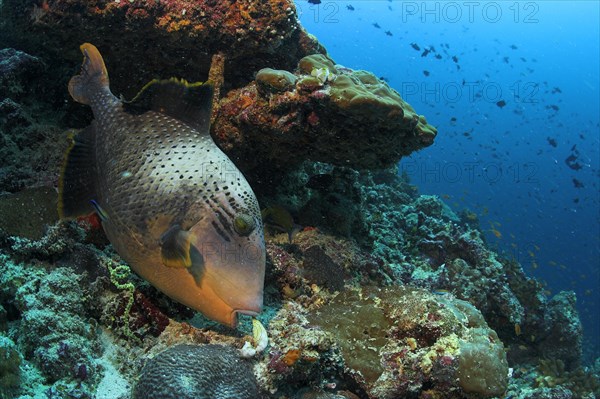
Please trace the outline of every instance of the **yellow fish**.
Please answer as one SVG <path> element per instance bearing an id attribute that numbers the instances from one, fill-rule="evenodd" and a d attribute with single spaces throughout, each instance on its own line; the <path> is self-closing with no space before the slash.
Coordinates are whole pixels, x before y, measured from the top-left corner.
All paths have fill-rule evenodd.
<path id="1" fill-rule="evenodd" d="M 292 215 L 284 207 L 277 205 L 273 205 L 261 211 L 262 220 L 265 225 L 274 229 L 287 233 L 289 243 L 292 243 L 294 236 L 301 230 L 301 226 L 297 225 L 294 221 Z"/>
<path id="2" fill-rule="evenodd" d="M 60 182 L 59 214 L 66 219 L 95 211 L 101 216 L 103 228 L 115 249 L 137 273 L 171 298 L 202 313 L 209 318 L 232 327 L 236 326 L 238 313 L 255 315 L 262 311 L 265 264 L 265 246 L 259 205 L 250 185 L 229 158 L 216 146 L 209 133 L 212 96 L 212 85 L 199 83 L 191 84 L 175 79 L 149 82 L 132 102 L 124 102 L 112 94 L 104 62 L 96 47 L 87 43 L 80 46 L 84 57 L 81 72 L 69 81 L 69 91 L 73 99 L 92 108 L 94 119 L 91 125 L 76 136 L 67 156 Z"/>

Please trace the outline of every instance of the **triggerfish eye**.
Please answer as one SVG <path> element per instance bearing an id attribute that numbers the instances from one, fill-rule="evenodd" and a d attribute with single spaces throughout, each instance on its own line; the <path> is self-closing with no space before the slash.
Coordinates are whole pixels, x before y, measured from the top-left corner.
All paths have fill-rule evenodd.
<path id="1" fill-rule="evenodd" d="M 250 215 L 246 214 L 241 214 L 236 216 L 233 222 L 234 230 L 239 234 L 243 236 L 249 235 L 255 228 L 255 221 Z"/>

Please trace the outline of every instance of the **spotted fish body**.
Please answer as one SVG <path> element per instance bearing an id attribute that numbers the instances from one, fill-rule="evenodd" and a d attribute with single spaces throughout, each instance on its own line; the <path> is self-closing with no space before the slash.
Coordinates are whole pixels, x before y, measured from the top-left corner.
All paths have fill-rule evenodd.
<path id="1" fill-rule="evenodd" d="M 262 310 L 265 258 L 265 248 L 260 210 L 255 196 L 248 182 L 227 156 L 216 146 L 209 133 L 210 109 L 212 90 L 210 85 L 190 84 L 175 80 L 151 82 L 132 103 L 123 102 L 111 93 L 102 57 L 94 46 L 86 44 L 81 46 L 84 58 L 81 74 L 71 78 L 69 90 L 74 99 L 91 107 L 95 116 L 92 125 L 77 135 L 68 154 L 60 186 L 60 211 L 63 217 L 72 217 L 95 210 L 101 215 L 104 230 L 116 250 L 138 274 L 173 299 L 201 312 L 208 317 L 234 328 L 237 322 L 237 313 L 256 314 Z"/>

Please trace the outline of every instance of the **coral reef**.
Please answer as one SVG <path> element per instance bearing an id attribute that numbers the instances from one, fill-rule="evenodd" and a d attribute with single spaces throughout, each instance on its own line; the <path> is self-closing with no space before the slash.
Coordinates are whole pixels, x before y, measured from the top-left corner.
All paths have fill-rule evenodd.
<path id="1" fill-rule="evenodd" d="M 371 73 L 337 66 L 319 43 L 299 26 L 292 1 L 92 0 L 0 0 L 0 44 L 12 47 L 0 51 L 0 198 L 0 397 L 37 398 L 96 398 L 161 397 L 266 397 L 276 399 L 381 399 L 403 397 L 463 399 L 502 397 L 517 399 L 586 398 L 597 396 L 599 367 L 586 369 L 581 363 L 582 333 L 573 293 L 563 291 L 548 299 L 541 284 L 526 275 L 518 262 L 503 258 L 486 246 L 475 215 L 465 210 L 459 217 L 437 197 L 423 195 L 392 167 L 401 157 L 432 144 L 437 132 L 391 88 Z M 51 206 L 68 128 L 88 125 L 90 113 L 67 100 L 66 84 L 79 60 L 78 45 L 90 40 L 103 50 L 115 90 L 129 98 L 151 78 L 177 76 L 191 80 L 211 79 L 216 87 L 213 135 L 253 184 L 263 207 L 277 206 L 290 211 L 290 223 L 305 226 L 296 234 L 268 235 L 264 311 L 258 316 L 267 329 L 271 347 L 251 359 L 240 360 L 236 350 L 251 342 L 249 318 L 242 318 L 238 331 L 208 321 L 170 300 L 128 270 L 109 245 L 98 218 L 90 215 L 75 222 L 56 222 Z"/>
<path id="2" fill-rule="evenodd" d="M 51 64 L 60 65 L 61 77 L 56 88 L 64 88 L 69 75 L 68 69 L 59 59 L 67 58 L 72 65 L 78 62 L 77 48 L 84 41 L 94 43 L 108 59 L 121 60 L 117 63 L 109 63 L 109 71 L 115 92 L 131 97 L 146 83 L 156 76 L 167 78 L 171 76 L 183 77 L 189 80 L 205 80 L 213 54 L 222 53 L 226 60 L 226 81 L 228 85 L 241 86 L 252 80 L 256 71 L 267 66 L 283 69 L 293 68 L 298 60 L 306 55 L 324 51 L 321 45 L 301 28 L 296 18 L 296 9 L 292 1 L 280 0 L 257 2 L 248 0 L 215 2 L 211 1 L 171 0 L 161 2 L 137 0 L 97 0 L 93 1 L 73 0 L 56 0 L 45 2 L 4 0 L 1 6 L 5 19 L 0 40 L 10 46 L 41 55 Z M 129 72 L 132 65 L 137 65 L 137 74 L 133 77 Z"/>
<path id="3" fill-rule="evenodd" d="M 221 103 L 212 133 L 221 145 L 238 163 L 243 170 L 251 176 L 264 173 L 267 167 L 270 172 L 270 184 L 280 181 L 283 172 L 293 170 L 307 160 L 360 169 L 378 169 L 392 166 L 403 156 L 432 144 L 437 131 L 390 87 L 371 73 L 335 66 L 332 60 L 321 54 L 315 54 L 300 59 L 294 75 L 287 71 L 264 69 L 257 73 L 256 80 L 245 87 L 230 91 Z M 281 151 L 281 148 L 293 148 L 293 151 Z M 252 153 L 253 157 L 243 156 Z"/>
<path id="4" fill-rule="evenodd" d="M 0 157 L 3 161 L 0 167 L 0 193 L 21 191 L 24 187 L 41 186 L 51 186 L 56 183 L 59 167 L 62 161 L 62 155 L 67 146 L 67 140 L 57 123 L 61 113 L 52 110 L 53 98 L 42 98 L 37 94 L 44 93 L 44 83 L 39 77 L 46 70 L 43 62 L 38 58 L 12 48 L 0 49 Z"/>
<path id="5" fill-rule="evenodd" d="M 21 379 L 21 373 L 20 366 L 22 362 L 22 357 L 15 344 L 10 338 L 0 335 L 0 398 L 9 397 L 12 391 L 19 386 Z"/>
<path id="6" fill-rule="evenodd" d="M 0 271 L 2 275 L 2 288 L 0 292 L 0 302 L 11 309 L 17 323 L 8 330 L 9 336 L 17 336 L 16 343 L 27 364 L 27 368 L 35 367 L 45 379 L 45 389 L 49 392 L 64 391 L 74 395 L 78 391 L 82 398 L 91 397 L 95 385 L 100 375 L 101 371 L 96 359 L 100 349 L 95 324 L 91 324 L 86 316 L 86 294 L 83 288 L 82 275 L 76 274 L 73 269 L 60 267 L 47 271 L 40 265 L 17 263 L 4 254 L 0 254 Z"/>
<path id="7" fill-rule="evenodd" d="M 480 313 L 468 303 L 449 297 L 439 298 L 423 290 L 398 287 L 390 287 L 383 289 L 364 288 L 358 291 L 345 291 L 311 313 L 308 318 L 311 323 L 321 327 L 335 338 L 334 342 L 339 344 L 348 368 L 370 398 L 391 398 L 417 394 L 427 389 L 430 394 L 437 392 L 438 397 L 460 397 L 460 390 L 466 394 L 478 394 L 482 397 L 495 397 L 501 395 L 507 388 L 508 367 L 502 344 L 494 331 L 489 329 Z"/>
<path id="8" fill-rule="evenodd" d="M 259 381 L 270 393 L 277 393 L 277 397 L 293 394 L 302 388 L 309 387 L 320 389 L 328 382 L 334 381 L 343 370 L 343 360 L 332 336 L 310 324 L 305 315 L 302 307 L 293 301 L 285 303 L 272 320 L 268 327 L 271 339 L 268 358 L 259 365 L 262 377 Z"/>
<path id="9" fill-rule="evenodd" d="M 133 399 L 167 399 L 171 398 L 186 399 L 220 399 L 259 398 L 258 388 L 249 364 L 240 359 L 236 352 L 230 348 L 217 345 L 178 345 L 158 354 L 147 362 L 142 371 L 133 393 Z"/>
<path id="10" fill-rule="evenodd" d="M 570 389 L 576 397 L 582 397 L 586 394 L 592 393 L 596 395 L 600 395 L 600 379 L 584 369 L 580 367 L 572 371 L 567 371 L 565 364 L 561 359 L 541 359 L 538 366 L 539 376 L 535 378 L 535 385 L 538 387 L 544 387 L 553 388 L 559 386 Z"/>
<path id="11" fill-rule="evenodd" d="M 0 196 L 0 228 L 8 234 L 12 236 L 19 236 L 34 240 L 42 237 L 46 227 L 53 224 L 58 220 L 57 203 L 57 194 L 55 188 L 43 187 L 26 189 L 17 193 Z"/>

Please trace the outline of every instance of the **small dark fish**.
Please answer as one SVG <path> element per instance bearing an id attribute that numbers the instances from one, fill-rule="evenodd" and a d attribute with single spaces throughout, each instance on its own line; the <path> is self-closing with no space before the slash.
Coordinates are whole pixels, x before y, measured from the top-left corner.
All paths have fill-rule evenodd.
<path id="1" fill-rule="evenodd" d="M 527 62 L 527 61 L 524 57 L 520 57 L 520 60 L 523 62 Z"/>
<path id="2" fill-rule="evenodd" d="M 316 5 L 321 4 L 321 0 L 308 0 L 309 5 L 310 4 L 314 4 Z"/>
<path id="3" fill-rule="evenodd" d="M 426 57 L 430 52 L 430 50 L 428 49 L 426 49 L 422 52 L 421 57 Z"/>
<path id="4" fill-rule="evenodd" d="M 451 117 L 450 121 L 452 122 L 456 122 L 457 120 L 457 118 L 455 117 Z"/>
<path id="5" fill-rule="evenodd" d="M 579 198 L 575 198 L 574 197 L 573 202 L 577 204 L 578 202 L 579 204 L 580 199 Z"/>
<path id="6" fill-rule="evenodd" d="M 262 210 L 261 213 L 263 221 L 266 226 L 278 231 L 287 233 L 289 242 L 292 243 L 294 236 L 303 228 L 296 224 L 292 216 L 287 209 L 278 205 L 274 205 Z"/>
<path id="7" fill-rule="evenodd" d="M 512 44 L 510 47 L 511 49 L 516 50 L 518 47 L 516 45 Z"/>
<path id="8" fill-rule="evenodd" d="M 577 151 L 577 153 L 569 155 L 565 160 L 566 165 L 573 170 L 577 171 L 583 168 L 583 167 L 578 161 L 578 157 L 579 153 Z"/>
<path id="9" fill-rule="evenodd" d="M 496 103 L 496 104 L 499 108 L 503 108 L 506 104 L 507 103 L 503 100 L 501 100 Z"/>
<path id="10" fill-rule="evenodd" d="M 547 136 L 547 140 L 550 145 L 555 148 L 557 147 L 557 142 L 554 138 L 548 137 Z"/>
<path id="11" fill-rule="evenodd" d="M 553 94 L 558 93 L 562 93 L 561 89 L 558 87 L 554 87 L 551 92 Z"/>
<path id="12" fill-rule="evenodd" d="M 443 58 L 442 57 L 440 54 L 436 54 L 435 57 L 435 58 L 439 60 Z"/>
<path id="13" fill-rule="evenodd" d="M 504 58 L 503 56 L 503 62 L 508 64 L 509 62 L 509 57 L 505 56 Z"/>
<path id="14" fill-rule="evenodd" d="M 385 31 L 385 34 L 388 36 L 393 36 L 392 32 L 388 30 L 389 31 Z"/>
<path id="15" fill-rule="evenodd" d="M 386 77 L 382 76 L 380 77 L 379 78 L 379 79 L 387 83 L 389 83 L 389 79 Z"/>
<path id="16" fill-rule="evenodd" d="M 552 109 L 554 111 L 559 111 L 559 107 L 556 105 L 550 105 L 545 107 L 547 108 L 545 109 Z"/>
<path id="17" fill-rule="evenodd" d="M 350 4 L 346 6 L 347 9 L 351 11 L 353 11 L 356 9 L 351 5 Z"/>
<path id="18" fill-rule="evenodd" d="M 457 56 L 452 56 L 452 60 L 456 63 L 458 63 L 458 59 Z"/>
<path id="19" fill-rule="evenodd" d="M 585 187 L 583 183 L 577 179 L 575 178 L 573 178 L 572 181 L 574 185 L 575 188 L 583 188 Z"/>
<path id="20" fill-rule="evenodd" d="M 426 76 L 430 76 L 430 72 L 426 70 L 423 70 L 423 74 Z"/>
<path id="21" fill-rule="evenodd" d="M 374 23 L 372 24 L 375 28 L 380 29 L 381 27 L 378 23 Z"/>
<path id="22" fill-rule="evenodd" d="M 418 51 L 420 51 L 421 50 L 419 46 L 415 43 L 412 43 L 410 44 L 412 48 Z"/>

